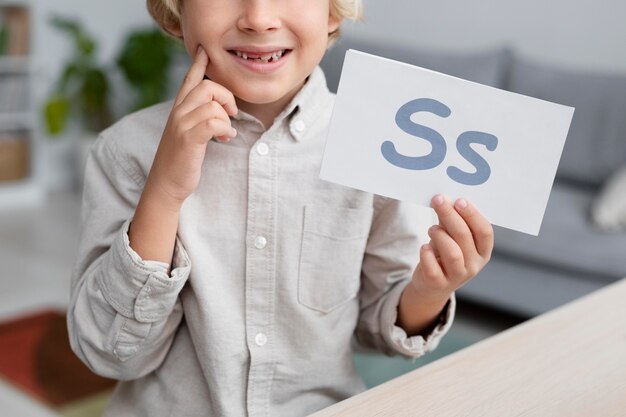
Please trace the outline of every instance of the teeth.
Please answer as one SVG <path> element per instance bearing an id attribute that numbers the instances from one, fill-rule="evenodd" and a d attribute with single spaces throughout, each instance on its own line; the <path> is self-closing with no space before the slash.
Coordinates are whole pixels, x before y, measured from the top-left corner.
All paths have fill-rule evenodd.
<path id="1" fill-rule="evenodd" d="M 271 61 L 269 60 L 275 61 L 279 60 L 284 54 L 286 50 L 283 50 L 268 54 L 255 58 L 248 58 L 248 57 L 247 53 L 239 51 L 235 51 L 235 54 L 239 57 L 246 60 L 249 59 L 253 61 L 267 63 Z"/>

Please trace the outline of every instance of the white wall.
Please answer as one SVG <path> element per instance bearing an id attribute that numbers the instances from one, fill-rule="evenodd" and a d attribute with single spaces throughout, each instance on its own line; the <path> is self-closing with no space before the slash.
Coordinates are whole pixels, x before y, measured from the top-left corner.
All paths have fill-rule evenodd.
<path id="1" fill-rule="evenodd" d="M 447 0 L 427 1 L 413 0 L 365 0 L 366 22 L 346 26 L 346 32 L 369 39 L 382 39 L 406 45 L 412 45 L 449 51 L 466 51 L 494 46 L 511 45 L 523 56 L 543 62 L 576 69 L 626 73 L 626 0 L 620 0 Z"/>

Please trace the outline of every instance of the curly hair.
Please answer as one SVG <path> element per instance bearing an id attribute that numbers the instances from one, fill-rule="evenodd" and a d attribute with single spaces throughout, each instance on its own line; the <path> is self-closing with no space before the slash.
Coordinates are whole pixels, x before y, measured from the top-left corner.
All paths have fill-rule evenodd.
<path id="1" fill-rule="evenodd" d="M 159 25 L 159 26 L 169 33 L 168 28 L 177 27 L 180 23 L 181 4 L 183 0 L 147 0 L 147 7 L 149 12 L 152 17 Z M 330 10 L 331 16 L 338 18 L 346 18 L 356 21 L 362 19 L 363 15 L 363 0 L 330 0 Z M 340 28 L 329 34 L 329 45 L 333 43 L 340 35 Z"/>

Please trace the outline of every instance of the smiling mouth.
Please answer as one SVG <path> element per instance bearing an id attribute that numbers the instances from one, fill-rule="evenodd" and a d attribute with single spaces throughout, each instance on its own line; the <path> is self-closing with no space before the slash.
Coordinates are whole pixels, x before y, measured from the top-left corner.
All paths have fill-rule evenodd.
<path id="1" fill-rule="evenodd" d="M 234 55 L 243 60 L 264 63 L 276 62 L 292 51 L 289 49 L 284 49 L 266 53 L 261 53 L 247 52 L 235 50 L 229 50 L 228 52 Z"/>

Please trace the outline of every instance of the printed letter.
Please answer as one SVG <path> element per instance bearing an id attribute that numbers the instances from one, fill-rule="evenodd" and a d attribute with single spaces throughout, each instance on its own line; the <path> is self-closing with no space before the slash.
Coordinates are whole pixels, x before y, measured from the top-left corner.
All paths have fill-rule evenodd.
<path id="1" fill-rule="evenodd" d="M 411 135 L 422 138 L 430 142 L 432 149 L 430 154 L 422 156 L 413 157 L 403 155 L 397 152 L 394 144 L 390 141 L 385 141 L 381 146 L 382 153 L 386 160 L 395 166 L 406 169 L 413 170 L 425 170 L 433 168 L 442 163 L 445 157 L 447 149 L 445 140 L 438 132 L 434 130 L 411 121 L 411 117 L 414 113 L 421 112 L 429 112 L 445 118 L 451 115 L 451 110 L 444 104 L 436 100 L 427 98 L 422 98 L 413 100 L 403 105 L 398 111 L 396 115 L 396 124 L 405 132 Z"/>
<path id="2" fill-rule="evenodd" d="M 474 150 L 469 146 L 473 143 L 483 144 L 489 151 L 493 151 L 497 148 L 498 140 L 496 136 L 482 132 L 472 131 L 462 133 L 457 140 L 457 149 L 461 155 L 477 168 L 475 173 L 467 173 L 455 167 L 448 167 L 447 172 L 448 176 L 455 181 L 467 185 L 479 185 L 485 183 L 489 178 L 491 173 L 491 169 L 488 163 Z"/>

